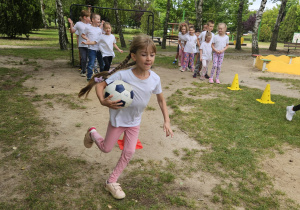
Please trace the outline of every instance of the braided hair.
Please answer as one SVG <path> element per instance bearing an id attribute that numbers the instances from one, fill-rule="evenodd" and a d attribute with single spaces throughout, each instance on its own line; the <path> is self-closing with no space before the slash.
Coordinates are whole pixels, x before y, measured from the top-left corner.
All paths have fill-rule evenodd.
<path id="1" fill-rule="evenodd" d="M 136 54 L 136 52 L 140 49 L 142 49 L 150 47 L 153 49 L 154 53 L 156 53 L 156 47 L 154 43 L 150 37 L 144 35 L 140 35 L 140 36 L 135 37 L 132 42 L 130 47 L 129 54 L 125 59 L 124 61 L 120 63 L 117 67 L 109 71 L 102 72 L 98 73 L 93 76 L 85 87 L 81 89 L 79 93 L 78 92 L 78 97 L 82 97 L 82 96 L 86 95 L 85 98 L 86 98 L 93 87 L 98 83 L 97 79 L 101 78 L 101 82 L 105 81 L 108 77 L 119 70 L 127 68 L 127 67 L 135 65 L 136 64 L 135 60 L 134 62 L 127 63 L 130 61 L 131 57 L 131 53 Z"/>

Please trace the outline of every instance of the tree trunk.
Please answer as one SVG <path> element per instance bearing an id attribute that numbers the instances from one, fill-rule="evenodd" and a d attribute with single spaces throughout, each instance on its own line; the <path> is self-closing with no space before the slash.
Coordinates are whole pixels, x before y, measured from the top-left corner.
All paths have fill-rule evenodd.
<path id="1" fill-rule="evenodd" d="M 203 4 L 203 0 L 195 0 L 196 15 L 197 25 L 196 27 L 199 28 L 202 32 L 202 16 Z"/>
<path id="2" fill-rule="evenodd" d="M 44 6 L 43 0 L 40 0 L 41 10 L 42 15 L 42 19 L 44 26 L 44 28 L 48 28 L 48 26 L 47 21 L 45 17 Z"/>
<path id="3" fill-rule="evenodd" d="M 285 12 L 286 4 L 287 4 L 287 0 L 282 0 L 282 2 L 280 8 L 275 25 L 273 31 L 271 41 L 269 48 L 269 50 L 274 51 L 276 51 L 277 46 L 277 42 L 279 30 L 280 24 L 283 20 Z"/>
<path id="4" fill-rule="evenodd" d="M 261 4 L 259 10 L 257 11 L 255 24 L 254 24 L 252 36 L 252 54 L 259 54 L 258 39 L 258 30 L 262 17 L 263 12 L 265 8 L 265 6 L 267 2 L 267 0 L 261 0 Z"/>
<path id="5" fill-rule="evenodd" d="M 121 23 L 119 17 L 118 10 L 115 10 L 116 21 L 117 25 L 117 29 L 118 31 L 121 44 L 122 49 L 123 48 L 126 48 L 126 45 L 122 30 Z M 118 1 L 116 0 L 114 0 L 114 8 L 118 8 Z"/>
<path id="6" fill-rule="evenodd" d="M 237 29 L 236 44 L 235 49 L 240 50 L 241 50 L 241 39 L 243 31 L 242 22 L 242 18 L 244 3 L 245 3 L 244 0 L 240 0 L 238 13 L 237 14 Z"/>
<path id="7" fill-rule="evenodd" d="M 58 21 L 59 33 L 59 37 L 60 49 L 63 50 L 67 50 L 67 44 L 65 28 L 65 23 L 63 13 L 62 4 L 61 0 L 56 0 L 56 6 Z"/>
<path id="8" fill-rule="evenodd" d="M 171 0 L 167 0 L 167 5 L 166 16 L 164 26 L 163 39 L 161 48 L 164 49 L 166 49 L 166 41 L 167 33 L 169 18 L 170 8 L 170 4 Z"/>

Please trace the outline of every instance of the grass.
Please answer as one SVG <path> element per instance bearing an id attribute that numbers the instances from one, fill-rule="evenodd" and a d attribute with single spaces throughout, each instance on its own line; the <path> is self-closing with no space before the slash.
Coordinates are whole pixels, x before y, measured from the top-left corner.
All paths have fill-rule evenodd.
<path id="1" fill-rule="evenodd" d="M 168 105 L 173 109 L 172 124 L 176 124 L 178 128 L 207 149 L 200 150 L 184 148 L 173 150 L 173 154 L 177 157 L 177 161 L 168 159 L 158 161 L 138 159 L 134 158 L 127 168 L 123 178 L 127 182 L 123 185 L 127 195 L 126 199 L 120 201 L 112 198 L 103 188 L 101 179 L 98 175 L 99 171 L 107 170 L 105 165 L 90 163 L 78 158 L 67 156 L 65 148 L 46 148 L 50 134 L 45 131 L 48 125 L 46 121 L 41 119 L 35 105 L 40 103 L 44 104 L 50 109 L 60 104 L 69 109 L 81 111 L 86 108 L 76 95 L 64 94 L 50 94 L 40 95 L 35 93 L 35 88 L 28 89 L 22 85 L 33 74 L 28 74 L 17 68 L 6 68 L 0 67 L 0 123 L 0 138 L 1 148 L 0 171 L 6 184 L 5 195 L 0 201 L 0 209 L 68 209 L 72 208 L 93 209 L 212 209 L 211 202 L 218 208 L 231 209 L 238 207 L 244 207 L 248 209 L 300 209 L 299 205 L 274 188 L 271 177 L 262 170 L 260 163 L 263 158 L 273 156 L 276 151 L 283 153 L 282 145 L 289 145 L 293 147 L 300 147 L 297 117 L 292 124 L 285 121 L 284 111 L 287 104 L 292 104 L 295 99 L 273 94 L 271 99 L 276 102 L 273 106 L 261 104 L 254 99 L 261 98 L 261 90 L 254 89 L 241 86 L 242 91 L 229 91 L 226 85 L 212 85 L 194 82 L 192 87 L 175 91 L 168 99 Z M 24 65 L 33 66 L 33 72 L 43 68 L 31 59 L 69 59 L 69 53 L 55 49 L 35 49 L 1 49 L 0 54 L 23 57 L 22 62 L 15 65 Z M 199 202 L 191 198 L 189 190 L 181 184 L 186 179 L 199 175 L 199 173 L 206 173 L 218 178 L 219 182 L 213 190 L 212 195 L 205 197 L 206 202 Z M 158 49 L 155 67 L 176 68 L 172 63 L 174 57 L 165 55 L 164 52 L 176 52 L 175 48 L 171 47 L 166 50 Z M 49 39 L 39 42 L 54 47 L 54 42 L 49 38 L 55 38 L 54 31 L 40 30 L 33 35 L 41 39 Z M 261 77 L 264 81 L 275 80 L 289 84 L 294 89 L 299 89 L 298 80 Z M 113 62 L 117 63 L 122 61 L 127 53 L 117 55 Z M 80 120 L 74 123 L 74 129 L 82 126 Z M 148 106 L 146 110 L 152 111 L 156 109 Z M 133 35 L 126 35 L 127 40 Z M 87 171 L 91 176 L 87 177 Z"/>
<path id="2" fill-rule="evenodd" d="M 300 89 L 300 85 L 299 80 L 295 79 L 280 78 L 268 77 L 260 77 L 258 78 L 267 82 L 270 81 L 277 81 L 285 83 L 289 86 L 289 89 L 298 90 Z"/>

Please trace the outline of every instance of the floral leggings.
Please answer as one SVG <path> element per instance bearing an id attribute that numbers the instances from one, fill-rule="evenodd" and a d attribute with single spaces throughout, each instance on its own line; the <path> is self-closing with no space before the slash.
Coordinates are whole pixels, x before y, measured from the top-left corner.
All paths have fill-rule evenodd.
<path id="1" fill-rule="evenodd" d="M 221 66 L 224 58 L 224 52 L 220 54 L 218 54 L 214 52 L 213 55 L 213 66 L 211 72 L 210 78 L 213 79 L 214 74 L 216 69 L 217 69 L 216 74 L 216 79 L 219 79 L 219 75 L 221 70 Z"/>
<path id="2" fill-rule="evenodd" d="M 190 53 L 184 52 L 184 61 L 182 65 L 182 70 L 185 71 L 188 66 L 189 66 L 192 72 L 194 72 L 194 53 Z"/>

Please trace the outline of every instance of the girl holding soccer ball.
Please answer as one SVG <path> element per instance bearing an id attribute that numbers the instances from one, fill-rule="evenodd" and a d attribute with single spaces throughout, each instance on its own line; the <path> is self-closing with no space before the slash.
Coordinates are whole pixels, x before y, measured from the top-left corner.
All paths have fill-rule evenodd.
<path id="1" fill-rule="evenodd" d="M 110 118 L 107 130 L 106 137 L 104 138 L 97 132 L 95 127 L 90 127 L 84 137 L 84 145 L 88 148 L 90 148 L 94 142 L 100 150 L 106 153 L 111 151 L 121 135 L 124 131 L 124 148 L 120 158 L 116 166 L 111 174 L 105 184 L 105 189 L 111 193 L 114 198 L 119 199 L 123 199 L 125 194 L 117 180 L 129 162 L 135 152 L 139 132 L 140 128 L 141 116 L 149 101 L 152 94 L 156 94 L 158 103 L 161 109 L 164 119 L 164 123 L 163 128 L 167 136 L 173 137 L 173 132 L 170 125 L 170 121 L 165 99 L 163 97 L 160 78 L 156 73 L 151 70 L 151 67 L 154 63 L 156 51 L 156 47 L 153 41 L 148 36 L 139 36 L 134 38 L 130 48 L 130 53 L 122 63 L 112 71 L 95 74 L 86 87 L 81 90 L 79 94 L 79 97 L 89 93 L 92 87 L 96 85 L 96 93 L 101 104 L 108 107 L 110 112 Z M 120 109 L 122 103 L 119 101 L 111 101 L 112 95 L 104 98 L 104 90 L 106 86 L 116 80 L 121 80 L 125 81 L 131 85 L 134 92 L 134 96 L 132 104 L 129 107 Z M 136 65 L 132 68 L 126 70 L 118 71 L 132 65 Z M 128 63 L 131 58 L 135 62 Z"/>

